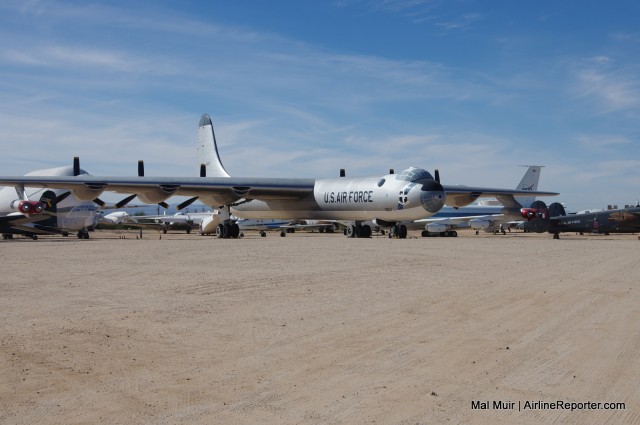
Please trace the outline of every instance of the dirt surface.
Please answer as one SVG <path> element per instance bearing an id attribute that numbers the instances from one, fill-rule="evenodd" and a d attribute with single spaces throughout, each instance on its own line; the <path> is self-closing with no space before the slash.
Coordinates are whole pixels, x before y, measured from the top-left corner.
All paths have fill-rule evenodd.
<path id="1" fill-rule="evenodd" d="M 640 424 L 640 242 L 636 236 L 563 236 L 559 241 L 547 235 L 511 234 L 493 237 L 464 232 L 458 238 L 348 239 L 341 235 L 298 233 L 282 239 L 274 232 L 264 239 L 253 233 L 240 240 L 224 240 L 195 235 L 146 233 L 140 241 L 134 231 L 123 234 L 92 232 L 90 240 L 54 237 L 0 241 L 1 275 L 0 296 L 0 424 L 442 424 L 446 423 L 495 424 Z M 534 408 L 526 402 L 557 403 L 601 403 L 600 408 Z M 611 411 L 602 407 L 609 402 L 625 404 Z"/>

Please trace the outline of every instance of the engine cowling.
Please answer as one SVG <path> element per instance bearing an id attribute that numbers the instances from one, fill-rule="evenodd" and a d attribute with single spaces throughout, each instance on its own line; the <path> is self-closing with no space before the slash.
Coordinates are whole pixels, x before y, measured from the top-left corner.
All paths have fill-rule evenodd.
<path id="1" fill-rule="evenodd" d="M 430 223 L 426 225 L 426 230 L 431 233 L 439 233 L 444 232 L 448 230 L 447 225 L 440 223 Z"/>
<path id="2" fill-rule="evenodd" d="M 162 185 L 157 187 L 147 189 L 143 192 L 137 194 L 138 198 L 145 203 L 154 204 L 162 202 L 166 200 L 172 196 L 177 190 L 180 186 L 166 185 Z"/>
<path id="3" fill-rule="evenodd" d="M 75 197 L 82 201 L 92 201 L 100 196 L 104 191 L 107 185 L 99 184 L 89 184 L 82 187 L 76 187 L 72 189 L 72 192 Z"/>
<path id="4" fill-rule="evenodd" d="M 15 210 L 25 215 L 30 216 L 35 214 L 39 214 L 43 213 L 46 207 L 44 203 L 37 201 L 21 200 L 12 202 L 11 207 Z"/>
<path id="5" fill-rule="evenodd" d="M 476 230 L 483 230 L 487 229 L 491 226 L 491 222 L 487 220 L 475 219 L 474 220 L 470 220 L 469 223 L 470 227 Z"/>

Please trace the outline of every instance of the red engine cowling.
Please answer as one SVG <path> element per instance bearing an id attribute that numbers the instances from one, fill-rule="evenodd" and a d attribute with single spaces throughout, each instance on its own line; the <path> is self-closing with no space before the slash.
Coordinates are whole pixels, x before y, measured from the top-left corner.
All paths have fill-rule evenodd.
<path id="1" fill-rule="evenodd" d="M 522 208 L 519 213 L 523 216 L 522 217 L 528 219 L 526 220 L 531 220 L 535 218 L 546 218 L 546 211 L 544 210 L 539 209 L 535 208 Z"/>
<path id="2" fill-rule="evenodd" d="M 530 220 L 537 218 L 546 218 L 547 216 L 547 210 L 545 209 L 529 208 L 522 208 L 520 211 L 523 218 L 527 218 L 525 219 Z"/>
<path id="3" fill-rule="evenodd" d="M 24 200 L 19 202 L 17 206 L 17 210 L 23 214 L 29 216 L 36 214 L 41 214 L 45 209 L 45 205 L 41 202 Z"/>

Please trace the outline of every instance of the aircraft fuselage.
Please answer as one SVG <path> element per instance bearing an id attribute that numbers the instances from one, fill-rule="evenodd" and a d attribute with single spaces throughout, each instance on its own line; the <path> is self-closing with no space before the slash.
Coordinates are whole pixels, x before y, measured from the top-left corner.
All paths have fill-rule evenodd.
<path id="1" fill-rule="evenodd" d="M 604 233 L 633 233 L 640 232 L 640 207 L 624 209 L 564 216 L 551 218 L 550 233 L 565 232 Z"/>
<path id="2" fill-rule="evenodd" d="M 243 218 L 289 219 L 309 218 L 315 219 L 354 220 L 359 221 L 379 219 L 395 222 L 412 220 L 428 217 L 438 211 L 444 202 L 444 193 L 440 190 L 427 190 L 420 184 L 414 182 L 396 179 L 396 175 L 387 175 L 380 178 L 346 178 L 320 179 L 315 181 L 313 193 L 299 200 L 276 200 L 264 201 L 252 200 L 232 208 L 233 215 Z M 429 211 L 428 200 L 435 199 L 435 206 Z"/>

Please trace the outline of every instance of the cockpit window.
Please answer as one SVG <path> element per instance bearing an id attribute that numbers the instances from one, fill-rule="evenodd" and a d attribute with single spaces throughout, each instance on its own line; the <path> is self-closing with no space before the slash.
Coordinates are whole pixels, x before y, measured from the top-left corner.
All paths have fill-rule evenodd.
<path id="1" fill-rule="evenodd" d="M 411 167 L 411 168 L 407 169 L 396 175 L 396 180 L 401 180 L 411 182 L 416 182 L 427 179 L 434 180 L 430 173 L 423 169 Z"/>

